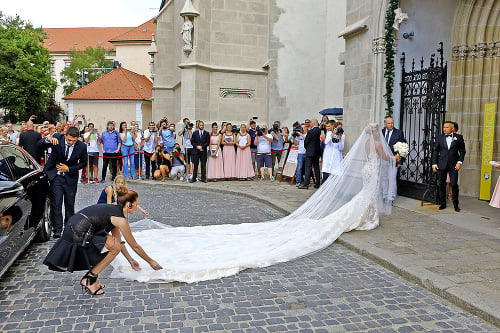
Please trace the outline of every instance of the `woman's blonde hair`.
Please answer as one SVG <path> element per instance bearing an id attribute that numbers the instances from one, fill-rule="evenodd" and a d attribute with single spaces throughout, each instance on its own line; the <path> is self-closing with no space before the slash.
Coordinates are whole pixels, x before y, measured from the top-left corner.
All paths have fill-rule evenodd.
<path id="1" fill-rule="evenodd" d="M 116 200 L 117 200 L 120 195 L 123 195 L 123 193 L 127 193 L 128 191 L 127 185 L 126 182 L 126 178 L 122 175 L 117 175 L 115 178 L 112 188 L 113 188 L 113 195 Z M 117 186 L 118 188 L 117 183 L 123 179 L 124 185 L 125 186 L 118 191 Z"/>

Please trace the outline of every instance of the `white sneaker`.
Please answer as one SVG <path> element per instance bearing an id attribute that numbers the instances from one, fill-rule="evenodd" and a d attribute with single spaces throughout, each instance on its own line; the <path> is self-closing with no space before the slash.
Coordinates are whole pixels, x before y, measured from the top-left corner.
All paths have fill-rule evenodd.
<path id="1" fill-rule="evenodd" d="M 264 177 L 260 177 L 260 179 L 258 180 L 263 181 L 264 179 Z"/>
<path id="2" fill-rule="evenodd" d="M 182 182 L 183 180 L 184 182 L 184 177 L 181 176 L 179 180 Z"/>
<path id="3" fill-rule="evenodd" d="M 273 176 L 270 176 L 270 180 L 272 183 L 275 179 Z"/>

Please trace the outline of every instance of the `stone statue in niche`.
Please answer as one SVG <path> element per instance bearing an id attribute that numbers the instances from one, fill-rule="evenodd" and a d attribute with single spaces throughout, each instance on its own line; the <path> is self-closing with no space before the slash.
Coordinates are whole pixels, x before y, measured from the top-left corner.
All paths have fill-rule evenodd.
<path id="1" fill-rule="evenodd" d="M 193 50 L 192 38 L 193 24 L 189 17 L 185 16 L 184 18 L 184 22 L 183 24 L 181 33 L 184 44 L 183 50 L 188 54 Z"/>

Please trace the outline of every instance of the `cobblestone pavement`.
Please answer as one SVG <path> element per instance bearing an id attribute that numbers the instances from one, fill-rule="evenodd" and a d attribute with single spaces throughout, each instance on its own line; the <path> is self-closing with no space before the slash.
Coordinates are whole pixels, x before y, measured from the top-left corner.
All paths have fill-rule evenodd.
<path id="1" fill-rule="evenodd" d="M 77 284 L 82 273 L 59 273 L 49 271 L 40 263 L 53 242 L 32 245 L 0 281 L 0 332 L 233 332 L 498 332 L 495 328 L 422 288 L 406 281 L 367 259 L 335 244 L 322 251 L 294 261 L 260 269 L 246 270 L 235 276 L 192 284 L 177 283 L 159 284 L 146 284 L 107 278 L 109 270 L 102 273 L 106 294 L 100 297 L 82 296 Z M 162 188 L 157 186 L 132 184 L 131 188 L 139 192 L 142 206 L 149 211 L 152 219 L 164 221 L 174 226 L 259 221 L 264 221 L 282 216 L 282 212 L 270 208 L 264 204 L 239 196 L 181 188 Z M 78 190 L 77 209 L 95 202 L 103 185 L 81 185 Z M 130 219 L 141 219 L 140 212 Z"/>

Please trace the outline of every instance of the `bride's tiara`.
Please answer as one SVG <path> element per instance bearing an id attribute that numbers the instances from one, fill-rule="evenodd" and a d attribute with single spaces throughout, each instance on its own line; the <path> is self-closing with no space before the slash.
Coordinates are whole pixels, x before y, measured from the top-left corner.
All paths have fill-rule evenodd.
<path id="1" fill-rule="evenodd" d="M 380 128 L 378 124 L 376 123 L 371 123 L 367 125 L 364 130 L 365 132 L 365 133 L 369 134 L 379 130 Z"/>

